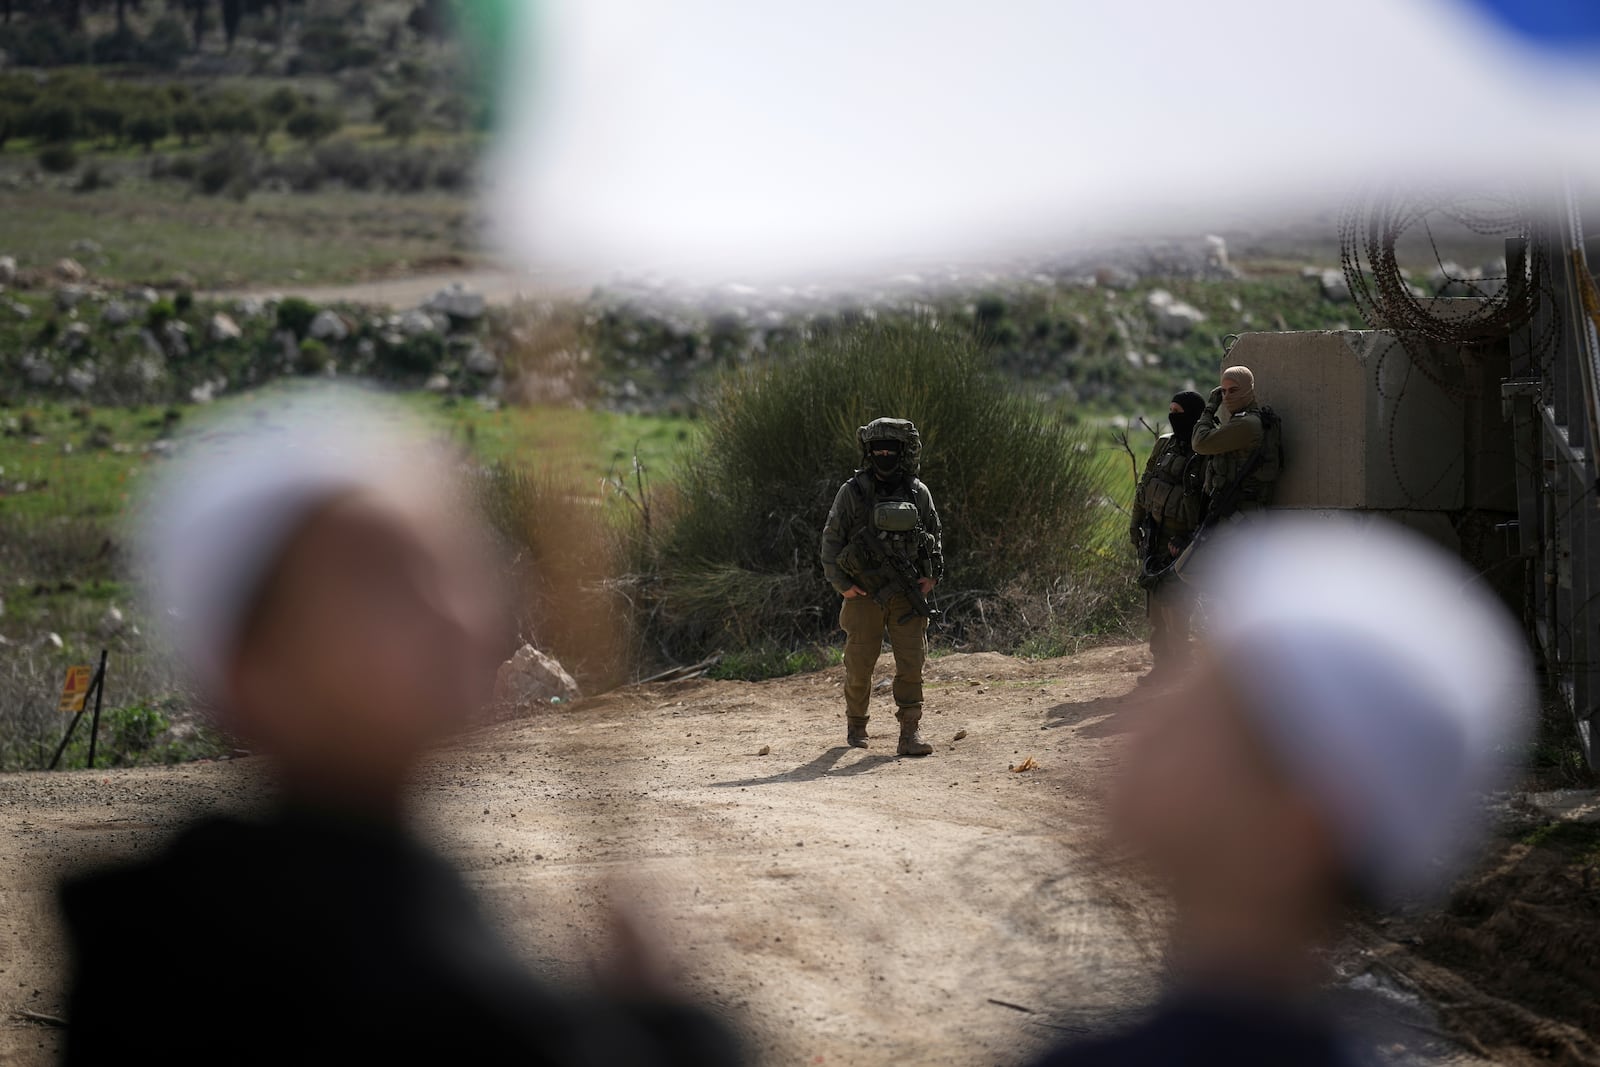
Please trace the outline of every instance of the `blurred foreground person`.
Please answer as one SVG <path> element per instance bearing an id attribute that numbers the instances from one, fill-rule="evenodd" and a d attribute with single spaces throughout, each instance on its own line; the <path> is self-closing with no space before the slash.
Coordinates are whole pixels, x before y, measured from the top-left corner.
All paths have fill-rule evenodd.
<path id="1" fill-rule="evenodd" d="M 317 390 L 267 405 L 265 416 L 223 424 L 165 474 L 140 533 L 156 608 L 170 620 L 172 640 L 221 727 L 270 760 L 279 788 L 273 808 L 255 817 L 204 817 L 155 855 L 68 882 L 61 894 L 75 961 L 69 1004 L 68 1063 L 344 1063 L 695 1064 L 733 1061 L 734 1048 L 719 1026 L 693 1009 L 645 996 L 608 1000 L 547 990 L 526 973 L 478 911 L 458 875 L 407 831 L 404 808 L 412 771 L 430 747 L 460 730 L 488 696 L 501 620 L 489 550 L 466 519 L 471 509 L 445 489 L 461 477 L 423 447 L 403 416 L 351 391 Z M 171 1010 L 173 1021 L 155 1024 L 151 1013 Z"/>
<path id="2" fill-rule="evenodd" d="M 1168 422 L 1172 430 L 1158 439 L 1137 486 L 1130 517 L 1130 536 L 1141 560 L 1140 584 L 1147 591 L 1147 611 L 1151 628 L 1152 671 L 1140 678 L 1140 685 L 1176 680 L 1187 667 L 1190 649 L 1190 620 L 1193 608 L 1193 592 L 1171 572 L 1174 562 L 1188 546 L 1202 518 L 1205 506 L 1203 485 L 1206 462 L 1195 454 L 1190 439 L 1206 401 L 1196 392 L 1187 389 L 1174 395 L 1169 405 Z"/>
<path id="3" fill-rule="evenodd" d="M 1328 945 L 1348 903 L 1387 905 L 1444 889 L 1480 821 L 1479 799 L 1512 760 L 1532 707 L 1531 675 L 1523 637 L 1504 608 L 1459 563 L 1408 533 L 1378 521 L 1269 518 L 1241 529 L 1206 560 L 1208 627 L 1184 704 L 1152 703 L 1113 794 L 1113 827 L 1122 843 L 1137 850 L 1171 892 L 1175 913 L 1168 954 L 1173 985 L 1147 1021 L 1127 1033 L 1064 1047 L 1043 1061 L 1052 1065 L 1349 1065 L 1376 1062 L 1359 1041 L 1321 1012 L 1317 994 L 1325 978 L 1316 953 Z"/>

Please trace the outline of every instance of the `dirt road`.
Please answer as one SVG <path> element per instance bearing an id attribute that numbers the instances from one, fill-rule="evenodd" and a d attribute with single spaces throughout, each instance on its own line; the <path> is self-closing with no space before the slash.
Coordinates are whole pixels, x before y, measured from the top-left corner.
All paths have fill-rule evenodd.
<path id="1" fill-rule="evenodd" d="M 1011 1063 L 1070 1032 L 1103 1028 L 1136 1013 L 1156 991 L 1162 904 L 1121 875 L 1101 851 L 1097 790 L 1140 706 L 1129 696 L 1144 650 L 1128 645 L 1040 663 L 989 655 L 953 655 L 930 662 L 927 730 L 937 753 L 919 761 L 892 757 L 892 717 L 876 716 L 869 751 L 844 748 L 839 669 L 760 685 L 693 681 L 628 689 L 567 710 L 484 729 L 433 763 L 417 797 L 429 832 L 483 894 L 506 931 L 541 970 L 579 976 L 605 943 L 606 918 L 596 899 L 630 906 L 646 900 L 694 995 L 743 1022 L 765 1063 Z M 6 777 L 0 788 L 0 1062 L 48 1063 L 59 1033 L 15 1013 L 62 1011 L 62 952 L 50 903 L 56 874 L 91 857 L 145 848 L 196 810 L 251 803 L 262 787 L 256 760 L 157 769 Z M 1395 1063 L 1477 1062 L 1421 1026 L 1393 1041 Z M 181 950 L 226 953 L 226 936 L 215 931 L 172 931 Z M 1008 769 L 1030 755 L 1039 768 L 1017 774 Z"/>

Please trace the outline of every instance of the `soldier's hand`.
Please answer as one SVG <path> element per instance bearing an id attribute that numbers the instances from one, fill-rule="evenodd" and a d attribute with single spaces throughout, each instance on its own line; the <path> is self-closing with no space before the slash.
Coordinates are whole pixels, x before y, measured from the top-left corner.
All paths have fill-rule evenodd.
<path id="1" fill-rule="evenodd" d="M 936 584 L 935 579 L 928 577 L 922 577 L 918 579 L 918 584 L 921 594 L 925 597 L 932 591 Z"/>
<path id="2" fill-rule="evenodd" d="M 843 595 L 845 599 L 854 599 L 867 596 L 866 592 L 858 586 L 852 585 L 845 591 Z"/>
<path id="3" fill-rule="evenodd" d="M 1169 553 L 1172 558 L 1178 558 L 1182 553 L 1183 549 L 1174 541 L 1169 541 Z"/>
<path id="4" fill-rule="evenodd" d="M 1213 411 L 1221 406 L 1223 401 L 1223 390 L 1221 386 L 1213 388 L 1210 394 L 1207 403 L 1207 409 Z"/>

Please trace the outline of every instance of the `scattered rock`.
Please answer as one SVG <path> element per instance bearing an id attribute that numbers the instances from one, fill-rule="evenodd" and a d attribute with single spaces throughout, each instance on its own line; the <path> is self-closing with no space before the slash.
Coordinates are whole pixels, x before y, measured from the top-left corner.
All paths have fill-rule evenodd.
<path id="1" fill-rule="evenodd" d="M 67 369 L 64 380 L 68 388 L 78 395 L 86 395 L 93 387 L 97 380 L 97 373 L 93 364 L 86 363 Z M 91 437 L 90 443 L 91 447 L 105 447 L 96 445 Z"/>
<path id="2" fill-rule="evenodd" d="M 61 259 L 54 265 L 53 272 L 58 279 L 64 282 L 74 283 L 83 281 L 87 276 L 87 270 L 73 258 L 67 257 Z"/>
<path id="3" fill-rule="evenodd" d="M 770 745 L 763 745 L 758 751 L 757 756 L 766 756 L 771 753 L 771 749 Z"/>
<path id="4" fill-rule="evenodd" d="M 206 333 L 208 340 L 214 343 L 238 340 L 242 337 L 242 331 L 234 319 L 225 313 L 218 312 L 211 317 L 208 323 Z"/>
<path id="5" fill-rule="evenodd" d="M 135 286 L 124 290 L 124 296 L 131 301 L 148 306 L 156 303 L 160 298 L 159 293 L 153 288 L 146 286 Z"/>
<path id="6" fill-rule="evenodd" d="M 64 642 L 58 633 L 52 632 L 48 632 L 40 640 L 40 645 L 47 645 L 58 651 L 64 649 Z"/>
<path id="7" fill-rule="evenodd" d="M 63 347 L 70 353 L 76 353 L 89 345 L 92 330 L 86 323 L 78 321 L 70 323 L 62 333 L 61 340 Z"/>
<path id="8" fill-rule="evenodd" d="M 1185 336 L 1197 325 L 1206 321 L 1206 316 L 1195 307 L 1177 299 L 1167 290 L 1155 289 L 1146 296 L 1146 305 L 1154 319 L 1157 330 L 1164 335 L 1175 338 Z"/>
<path id="9" fill-rule="evenodd" d="M 529 645 L 525 644 L 497 670 L 494 692 L 496 701 L 525 707 L 530 705 L 573 701 L 581 698 L 577 683 L 555 659 Z"/>
<path id="10" fill-rule="evenodd" d="M 32 310 L 29 306 L 16 301 L 9 301 L 4 305 L 15 318 L 22 320 L 30 319 L 32 315 Z"/>
<path id="11" fill-rule="evenodd" d="M 17 262 L 13 256 L 0 256 L 0 285 L 8 286 L 14 283 L 17 275 Z"/>
<path id="12" fill-rule="evenodd" d="M 29 384 L 37 387 L 47 385 L 53 382 L 55 378 L 55 370 L 43 356 L 37 353 L 30 352 L 25 354 L 22 359 L 21 364 Z"/>
<path id="13" fill-rule="evenodd" d="M 485 376 L 497 373 L 500 366 L 499 358 L 481 345 L 474 343 L 464 358 L 464 366 L 471 373 Z"/>
<path id="14" fill-rule="evenodd" d="M 234 302 L 234 310 L 239 317 L 247 319 L 259 318 L 266 314 L 267 304 L 262 298 L 255 296 L 245 296 Z"/>
<path id="15" fill-rule="evenodd" d="M 399 316 L 397 324 L 399 330 L 407 336 L 413 337 L 435 332 L 436 328 L 433 317 L 423 310 L 413 309 L 406 312 Z"/>
<path id="16" fill-rule="evenodd" d="M 113 299 L 106 304 L 101 313 L 102 322 L 111 327 L 120 327 L 132 321 L 134 317 L 132 310 L 122 301 Z"/>
<path id="17" fill-rule="evenodd" d="M 92 239 L 82 238 L 72 242 L 68 249 L 73 253 L 91 256 L 99 255 L 103 250 L 99 242 Z"/>
<path id="18" fill-rule="evenodd" d="M 1352 298 L 1347 278 L 1342 270 L 1332 269 L 1322 270 L 1318 278 L 1323 297 L 1331 302 L 1338 303 L 1349 302 Z"/>
<path id="19" fill-rule="evenodd" d="M 309 336 L 320 341 L 337 343 L 346 339 L 349 335 L 350 330 L 343 318 L 331 310 L 323 309 L 314 317 L 309 327 Z"/>
<path id="20" fill-rule="evenodd" d="M 445 393 L 449 391 L 451 386 L 449 378 L 441 373 L 434 373 L 427 380 L 423 386 L 426 391 L 434 393 Z"/>
<path id="21" fill-rule="evenodd" d="M 485 298 L 480 294 L 465 289 L 459 282 L 439 291 L 422 306 L 422 310 L 441 313 L 449 316 L 453 319 L 476 320 L 484 315 L 486 308 Z"/>
<path id="22" fill-rule="evenodd" d="M 1106 266 L 1096 270 L 1094 275 L 1096 283 L 1099 287 L 1115 290 L 1125 290 L 1130 289 L 1137 284 L 1138 278 L 1133 272 L 1119 266 Z"/>
<path id="23" fill-rule="evenodd" d="M 208 381 L 190 389 L 189 400 L 196 404 L 208 404 L 214 401 L 216 391 L 212 382 Z"/>
<path id="24" fill-rule="evenodd" d="M 161 340 L 167 352 L 180 357 L 188 354 L 189 350 L 188 337 L 191 331 L 189 326 L 181 320 L 173 319 L 163 324 L 161 331 Z"/>
<path id="25" fill-rule="evenodd" d="M 124 616 L 120 609 L 113 605 L 107 608 L 100 621 L 100 630 L 103 635 L 109 636 L 120 632 L 125 624 Z"/>
<path id="26" fill-rule="evenodd" d="M 55 301 L 57 308 L 63 311 L 70 311 L 88 297 L 89 292 L 86 287 L 76 284 L 66 284 L 57 289 L 55 295 Z"/>
<path id="27" fill-rule="evenodd" d="M 1213 272 L 1232 273 L 1233 269 L 1229 261 L 1226 239 L 1218 235 L 1210 234 L 1203 237 L 1207 269 Z"/>
<path id="28" fill-rule="evenodd" d="M 959 741 L 966 738 L 968 735 L 968 731 L 964 728 L 957 731 L 953 738 L 954 741 Z"/>

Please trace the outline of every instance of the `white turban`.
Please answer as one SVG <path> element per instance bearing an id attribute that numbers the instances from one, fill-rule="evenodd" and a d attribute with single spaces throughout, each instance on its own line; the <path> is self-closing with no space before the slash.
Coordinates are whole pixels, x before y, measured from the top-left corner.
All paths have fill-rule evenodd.
<path id="1" fill-rule="evenodd" d="M 397 408 L 357 389 L 321 386 L 284 392 L 237 409 L 183 443 L 171 465 L 160 473 L 138 520 L 135 536 L 151 608 L 181 661 L 208 698 L 220 697 L 238 633 L 262 583 L 295 534 L 319 507 L 346 493 L 394 486 L 406 478 L 429 477 L 428 469 L 412 462 L 424 457 L 413 422 Z"/>
<path id="2" fill-rule="evenodd" d="M 1379 899 L 1391 900 L 1439 886 L 1481 822 L 1481 798 L 1515 762 L 1534 707 L 1528 643 L 1508 612 L 1479 578 L 1434 545 L 1381 519 L 1273 516 L 1245 526 L 1218 548 L 1205 573 L 1219 580 L 1209 592 L 1207 642 L 1272 752 L 1331 821 L 1356 882 Z"/>

